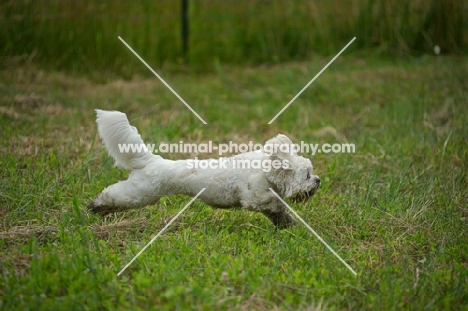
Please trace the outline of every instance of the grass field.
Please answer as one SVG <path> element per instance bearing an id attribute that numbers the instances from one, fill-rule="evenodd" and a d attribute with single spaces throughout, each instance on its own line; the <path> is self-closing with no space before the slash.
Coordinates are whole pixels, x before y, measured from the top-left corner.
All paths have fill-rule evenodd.
<path id="1" fill-rule="evenodd" d="M 385 59 L 355 54 L 341 57 L 271 125 L 266 124 L 329 60 L 322 58 L 271 66 L 245 67 L 228 67 L 218 63 L 212 73 L 158 72 L 209 124 L 204 125 L 155 78 L 112 79 L 100 85 L 85 75 L 42 70 L 27 59 L 17 58 L 5 63 L 0 72 L 0 310 L 401 310 L 468 310 L 468 206 L 467 180 L 468 160 L 468 64 L 466 58 L 445 56 L 398 59 Z M 312 158 L 323 186 L 309 203 L 291 205 L 359 274 L 355 277 L 314 237 L 301 225 L 279 232 L 261 215 L 245 211 L 215 210 L 197 201 L 118 278 L 117 273 L 190 199 L 184 196 L 168 197 L 155 206 L 101 218 L 90 214 L 86 206 L 104 187 L 126 177 L 127 172 L 114 168 L 96 133 L 94 108 L 125 111 L 147 142 L 202 142 L 210 140 L 217 142 L 263 142 L 278 133 L 285 133 L 295 141 L 318 143 L 350 142 L 356 145 L 356 154 L 318 154 Z M 166 154 L 171 159 L 195 157 L 189 154 Z"/>
<path id="2" fill-rule="evenodd" d="M 432 53 L 434 46 L 439 46 L 443 54 L 466 55 L 468 48 L 468 2 L 463 0 L 435 0 L 427 1 L 403 0 L 397 1 L 349 0 L 344 4 L 342 0 L 283 0 L 219 1 L 205 0 L 189 1 L 189 49 L 187 55 L 182 54 L 180 1 L 170 0 L 116 0 L 96 2 L 91 0 L 55 0 L 42 4 L 28 0 L 3 0 L 0 6 L 0 58 L 26 54 L 35 61 L 54 69 L 78 71 L 93 75 L 97 72 L 114 73 L 129 77 L 137 73 L 148 74 L 136 58 L 129 58 L 127 49 L 122 49 L 117 37 L 121 36 L 146 59 L 152 59 L 155 67 L 176 68 L 184 61 L 190 64 L 192 70 L 203 71 L 211 69 L 214 60 L 235 65 L 275 64 L 290 61 L 301 61 L 320 56 L 325 57 L 333 55 L 353 37 L 358 38 L 348 51 L 368 49 L 391 55 L 418 55 Z"/>

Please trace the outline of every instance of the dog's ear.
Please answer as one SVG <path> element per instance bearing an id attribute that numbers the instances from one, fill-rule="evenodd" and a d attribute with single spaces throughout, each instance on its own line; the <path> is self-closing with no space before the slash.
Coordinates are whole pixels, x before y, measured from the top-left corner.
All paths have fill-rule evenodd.
<path id="1" fill-rule="evenodd" d="M 271 162 L 276 161 L 276 163 L 281 163 L 280 167 L 273 167 L 270 171 L 266 173 L 269 180 L 273 183 L 277 185 L 280 190 L 282 196 L 289 197 L 292 195 L 291 181 L 294 176 L 294 167 L 295 163 L 294 158 L 297 157 L 297 152 L 295 146 L 289 138 L 286 135 L 280 134 L 265 143 L 263 150 L 265 154 Z"/>
<path id="2" fill-rule="evenodd" d="M 278 160 L 282 162 L 287 161 L 291 163 L 293 157 L 297 156 L 297 151 L 295 146 L 291 140 L 287 136 L 283 134 L 278 134 L 277 136 L 267 141 L 264 146 L 264 153 L 269 156 L 270 160 Z"/>

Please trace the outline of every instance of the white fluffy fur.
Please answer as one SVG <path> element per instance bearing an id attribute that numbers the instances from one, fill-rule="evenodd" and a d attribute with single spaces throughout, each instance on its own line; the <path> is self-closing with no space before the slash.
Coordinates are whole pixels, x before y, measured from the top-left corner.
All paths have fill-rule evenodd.
<path id="1" fill-rule="evenodd" d="M 288 168 L 272 169 L 268 173 L 261 169 L 233 168 L 231 164 L 226 168 L 210 169 L 191 168 L 187 160 L 180 160 L 174 161 L 165 159 L 150 152 L 121 153 L 117 144 L 144 144 L 136 128 L 130 125 L 125 114 L 117 111 L 96 110 L 98 131 L 109 153 L 115 160 L 115 164 L 131 171 L 127 180 L 121 181 L 106 188 L 89 204 L 89 208 L 94 212 L 101 214 L 135 208 L 140 208 L 157 202 L 161 197 L 179 194 L 194 196 L 203 188 L 207 188 L 199 197 L 203 202 L 214 207 L 224 208 L 241 207 L 251 210 L 261 212 L 265 215 L 278 227 L 285 227 L 294 223 L 294 219 L 290 216 L 287 209 L 274 195 L 268 188 L 272 188 L 283 198 L 306 200 L 313 195 L 320 185 L 320 180 L 313 172 L 311 161 L 294 153 L 277 152 L 270 155 L 262 151 L 256 151 L 240 154 L 227 159 L 233 162 L 240 159 L 253 160 L 286 160 L 289 164 Z M 280 134 L 264 144 L 278 145 L 293 144 L 285 135 Z"/>

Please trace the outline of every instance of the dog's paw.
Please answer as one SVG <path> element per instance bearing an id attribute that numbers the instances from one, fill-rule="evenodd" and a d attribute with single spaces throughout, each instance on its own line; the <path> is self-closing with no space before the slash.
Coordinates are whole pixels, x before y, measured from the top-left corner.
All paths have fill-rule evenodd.
<path id="1" fill-rule="evenodd" d="M 91 212 L 95 214 L 99 214 L 100 216 L 104 216 L 109 214 L 113 212 L 112 208 L 106 207 L 107 206 L 98 205 L 94 202 L 96 201 L 91 201 L 88 205 L 87 207 Z"/>

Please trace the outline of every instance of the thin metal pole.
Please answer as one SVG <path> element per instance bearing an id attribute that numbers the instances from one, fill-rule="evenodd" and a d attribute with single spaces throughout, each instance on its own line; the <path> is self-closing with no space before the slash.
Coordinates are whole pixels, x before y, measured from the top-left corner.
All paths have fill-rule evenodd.
<path id="1" fill-rule="evenodd" d="M 181 26 L 182 48 L 182 53 L 185 61 L 187 62 L 187 58 L 189 47 L 189 23 L 188 16 L 189 0 L 182 0 L 181 5 Z"/>

